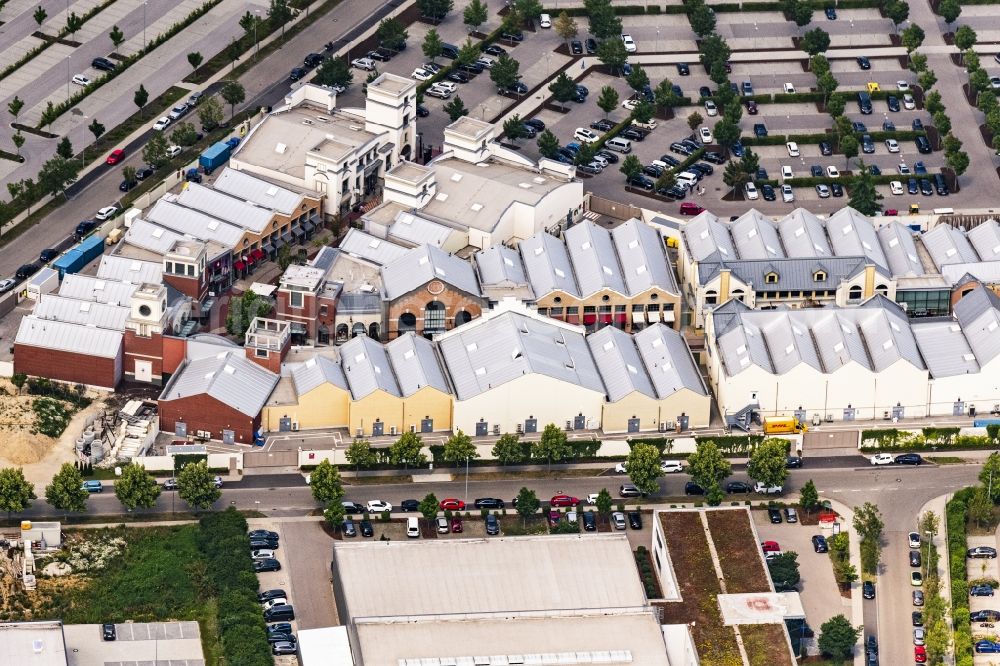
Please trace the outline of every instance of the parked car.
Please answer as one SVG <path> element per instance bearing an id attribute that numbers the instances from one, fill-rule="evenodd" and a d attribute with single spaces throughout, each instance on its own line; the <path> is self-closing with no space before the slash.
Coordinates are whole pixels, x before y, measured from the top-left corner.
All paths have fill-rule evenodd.
<path id="1" fill-rule="evenodd" d="M 630 511 L 627 515 L 629 526 L 632 529 L 638 530 L 642 529 L 642 522 L 641 515 L 639 511 Z"/>
<path id="2" fill-rule="evenodd" d="M 705 493 L 704 489 L 700 485 L 693 481 L 689 481 L 685 483 L 684 491 L 685 495 L 704 495 Z"/>
<path id="3" fill-rule="evenodd" d="M 374 71 L 376 67 L 375 63 L 372 59 L 365 57 L 353 59 L 351 62 L 352 67 L 366 71 Z"/>
<path id="4" fill-rule="evenodd" d="M 363 518 L 360 522 L 360 529 L 362 537 L 371 538 L 374 533 L 373 524 L 371 520 L 367 518 Z"/>
<path id="5" fill-rule="evenodd" d="M 89 493 L 103 493 L 103 483 L 99 480 L 87 480 L 82 483 L 81 488 L 85 490 Z"/>
<path id="6" fill-rule="evenodd" d="M 272 559 L 253 559 L 253 571 L 256 573 L 271 572 L 281 571 L 281 567 L 280 562 L 276 559 L 270 558 Z"/>
<path id="7" fill-rule="evenodd" d="M 355 524 L 353 520 L 349 517 L 344 519 L 342 526 L 342 530 L 345 537 L 355 537 L 357 534 L 357 529 Z"/>
<path id="8" fill-rule="evenodd" d="M 752 492 L 752 485 L 746 482 L 740 481 L 733 481 L 726 484 L 725 489 L 727 493 L 748 493 Z"/>
<path id="9" fill-rule="evenodd" d="M 287 594 L 285 590 L 281 589 L 271 589 L 258 593 L 257 598 L 259 603 L 262 603 L 270 601 L 274 599 L 283 598 L 287 598 Z"/>
<path id="10" fill-rule="evenodd" d="M 769 486 L 761 482 L 757 482 L 754 487 L 754 492 L 764 494 L 783 494 L 783 485 Z"/>
<path id="11" fill-rule="evenodd" d="M 815 553 L 828 553 L 828 545 L 825 536 L 821 535 L 815 535 L 811 538 Z"/>
<path id="12" fill-rule="evenodd" d="M 72 76 L 72 83 L 82 86 L 88 86 L 93 82 L 90 78 L 82 74 L 77 74 Z"/>
<path id="13" fill-rule="evenodd" d="M 917 587 L 922 586 L 923 579 L 921 572 L 917 571 L 913 571 L 910 575 L 911 585 Z"/>
<path id="14" fill-rule="evenodd" d="M 769 519 L 772 524 L 779 524 L 783 522 L 781 512 L 777 507 L 772 507 L 767 509 Z"/>
<path id="15" fill-rule="evenodd" d="M 92 60 L 91 65 L 94 68 L 103 71 L 107 71 L 109 72 L 114 70 L 116 66 L 112 61 L 106 58 L 102 57 L 97 57 Z"/>
<path id="16" fill-rule="evenodd" d="M 611 516 L 611 522 L 614 528 L 618 530 L 626 530 L 626 521 L 624 513 L 620 512 L 613 512 Z"/>
<path id="17" fill-rule="evenodd" d="M 862 593 L 864 599 L 874 599 L 876 596 L 876 591 L 874 582 L 870 581 L 864 581 L 862 587 Z"/>
<path id="18" fill-rule="evenodd" d="M 461 519 L 457 517 L 453 517 L 450 524 L 451 532 L 454 533 L 463 533 L 463 524 Z"/>
<path id="19" fill-rule="evenodd" d="M 475 508 L 480 509 L 505 509 L 505 503 L 502 499 L 486 497 L 488 498 L 479 498 L 475 499 L 474 504 Z"/>
<path id="20" fill-rule="evenodd" d="M 499 535 L 500 531 L 499 522 L 495 514 L 488 514 L 485 519 L 486 531 L 488 535 Z"/>
<path id="21" fill-rule="evenodd" d="M 160 131 L 165 130 L 172 122 L 170 118 L 166 116 L 158 118 L 154 123 L 152 127 L 153 130 Z"/>
<path id="22" fill-rule="evenodd" d="M 680 204 L 679 211 L 680 215 L 697 215 L 701 213 L 706 209 L 694 202 L 689 202 L 685 201 Z"/>
<path id="23" fill-rule="evenodd" d="M 970 596 L 992 597 L 995 593 L 994 588 L 989 584 L 977 584 L 970 587 Z"/>
<path id="24" fill-rule="evenodd" d="M 450 525 L 448 519 L 444 517 L 438 517 L 435 521 L 436 527 L 436 531 L 440 534 L 446 534 L 450 532 Z"/>
<path id="25" fill-rule="evenodd" d="M 447 498 L 440 501 L 439 506 L 441 511 L 459 511 L 465 509 L 465 502 L 461 500 L 453 498 Z"/>
<path id="26" fill-rule="evenodd" d="M 102 640 L 107 641 L 116 641 L 116 628 L 115 624 L 111 623 L 105 623 L 101 625 L 102 627 Z"/>
<path id="27" fill-rule="evenodd" d="M 639 497 L 643 495 L 635 485 L 631 484 L 622 484 L 619 489 L 619 495 L 624 498 L 629 497 Z"/>
<path id="28" fill-rule="evenodd" d="M 798 517 L 796 509 L 791 507 L 787 507 L 783 510 L 786 522 L 791 523 L 798 523 Z"/>
<path id="29" fill-rule="evenodd" d="M 1000 653 L 1000 642 L 996 642 L 991 640 L 984 639 L 976 641 L 974 645 L 975 653 Z"/>
<path id="30" fill-rule="evenodd" d="M 415 499 L 405 499 L 400 504 L 400 511 L 405 512 L 415 512 L 419 511 L 419 501 Z"/>
<path id="31" fill-rule="evenodd" d="M 597 527 L 596 514 L 592 511 L 585 511 L 582 515 L 583 529 L 586 531 L 596 531 Z"/>
<path id="32" fill-rule="evenodd" d="M 895 464 L 916 465 L 920 465 L 922 462 L 922 457 L 916 453 L 907 453 L 896 456 L 894 460 Z"/>
<path id="33" fill-rule="evenodd" d="M 995 548 L 987 546 L 978 546 L 967 550 L 967 558 L 987 558 L 992 559 L 997 557 L 997 551 Z"/>
<path id="34" fill-rule="evenodd" d="M 989 609 L 970 612 L 970 622 L 993 622 L 1000 621 L 1000 611 Z"/>
<path id="35" fill-rule="evenodd" d="M 20 266 L 15 273 L 15 278 L 19 280 L 27 279 L 39 271 L 41 267 L 37 264 L 33 263 L 29 263 Z"/>
<path id="36" fill-rule="evenodd" d="M 886 453 L 879 453 L 874 455 L 870 459 L 871 465 L 875 466 L 888 465 L 894 463 L 894 458 L 892 454 Z"/>

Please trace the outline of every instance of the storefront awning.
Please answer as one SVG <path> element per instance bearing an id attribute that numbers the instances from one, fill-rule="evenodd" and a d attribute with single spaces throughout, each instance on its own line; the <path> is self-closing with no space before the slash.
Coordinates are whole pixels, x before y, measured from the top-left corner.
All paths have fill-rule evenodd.
<path id="1" fill-rule="evenodd" d="M 264 251 L 258 248 L 251 251 L 251 255 L 255 261 L 259 261 L 267 257 Z"/>
<path id="2" fill-rule="evenodd" d="M 585 313 L 583 316 L 583 323 L 586 325 L 591 325 L 597 322 L 597 314 L 589 314 Z"/>
<path id="3" fill-rule="evenodd" d="M 312 222 L 308 221 L 304 223 L 305 232 L 310 233 L 315 229 L 315 225 Z"/>
<path id="4" fill-rule="evenodd" d="M 292 234 L 288 232 L 282 234 L 281 239 L 283 241 L 287 244 L 292 242 Z"/>
<path id="5" fill-rule="evenodd" d="M 271 243 L 267 243 L 263 245 L 263 252 L 264 252 L 269 255 L 274 253 L 275 249 L 275 248 Z"/>
<path id="6" fill-rule="evenodd" d="M 570 314 L 566 316 L 566 321 L 571 324 L 578 325 L 580 322 L 580 316 L 577 314 Z"/>
<path id="7" fill-rule="evenodd" d="M 233 265 L 236 270 L 241 270 L 239 271 L 245 270 L 245 263 L 241 260 L 236 260 Z"/>
<path id="8" fill-rule="evenodd" d="M 290 232 L 296 237 L 300 239 L 305 237 L 305 230 L 300 227 L 293 227 Z"/>
<path id="9" fill-rule="evenodd" d="M 645 315 L 645 311 L 632 311 L 632 321 L 634 324 L 639 323 L 646 323 Z"/>
<path id="10" fill-rule="evenodd" d="M 661 312 L 662 320 L 666 323 L 673 323 L 675 320 L 675 314 L 673 310 L 669 311 Z"/>

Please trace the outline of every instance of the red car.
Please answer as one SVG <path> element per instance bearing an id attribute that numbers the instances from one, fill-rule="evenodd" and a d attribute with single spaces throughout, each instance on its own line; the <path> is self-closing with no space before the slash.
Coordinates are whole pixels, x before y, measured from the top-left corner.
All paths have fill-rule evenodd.
<path id="1" fill-rule="evenodd" d="M 457 518 L 453 518 L 451 521 L 451 533 L 463 533 L 463 525 L 461 519 Z"/>
<path id="2" fill-rule="evenodd" d="M 556 495 L 551 498 L 550 502 L 550 506 L 555 507 L 574 507 L 579 503 L 579 499 L 577 498 L 566 495 Z"/>
<path id="3" fill-rule="evenodd" d="M 118 163 L 123 159 L 124 155 L 124 151 L 121 149 L 116 149 L 111 152 L 106 161 L 107 165 L 114 165 Z"/>
<path id="4" fill-rule="evenodd" d="M 771 540 L 761 542 L 762 551 L 765 553 L 772 552 L 780 552 L 780 547 L 778 542 Z"/>
<path id="5" fill-rule="evenodd" d="M 706 209 L 694 202 L 681 202 L 679 212 L 683 215 L 698 215 Z"/>
<path id="6" fill-rule="evenodd" d="M 927 660 L 926 648 L 923 646 L 914 646 L 914 657 L 916 663 L 925 663 Z"/>
<path id="7" fill-rule="evenodd" d="M 465 502 L 461 500 L 453 498 L 447 498 L 439 502 L 440 509 L 444 511 L 448 511 L 465 510 Z"/>

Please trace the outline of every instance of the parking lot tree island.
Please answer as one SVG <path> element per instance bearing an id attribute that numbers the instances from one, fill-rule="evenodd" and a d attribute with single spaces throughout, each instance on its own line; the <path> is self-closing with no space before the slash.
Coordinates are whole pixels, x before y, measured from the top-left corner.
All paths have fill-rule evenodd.
<path id="1" fill-rule="evenodd" d="M 534 490 L 531 490 L 526 487 L 522 487 L 519 492 L 517 498 L 516 507 L 517 513 L 522 517 L 522 526 L 526 526 L 526 522 L 528 518 L 538 512 L 541 504 Z"/>
<path id="2" fill-rule="evenodd" d="M 822 654 L 830 658 L 833 663 L 839 665 L 852 658 L 853 650 L 862 631 L 862 627 L 855 627 L 841 614 L 832 618 L 821 625 L 818 646 Z"/>
<path id="3" fill-rule="evenodd" d="M 421 46 L 423 54 L 433 62 L 442 54 L 444 43 L 436 29 L 431 28 L 427 33 Z"/>
<path id="4" fill-rule="evenodd" d="M 353 73 L 345 58 L 341 57 L 336 57 L 327 59 L 320 65 L 315 76 L 315 82 L 320 85 L 346 87 L 353 81 Z"/>
<path id="5" fill-rule="evenodd" d="M 617 108 L 620 99 L 617 90 L 609 85 L 602 87 L 597 100 L 597 105 L 604 113 L 606 118 L 613 111 Z"/>
<path id="6" fill-rule="evenodd" d="M 489 9 L 483 0 L 472 0 L 466 7 L 463 12 L 463 23 L 468 26 L 473 31 L 478 31 L 480 26 L 488 20 Z"/>
<path id="7" fill-rule="evenodd" d="M 578 33 L 578 26 L 576 22 L 566 11 L 562 11 L 558 16 L 554 22 L 553 27 L 556 33 L 565 41 L 568 49 L 569 42 L 577 37 Z"/>
<path id="8" fill-rule="evenodd" d="M 434 493 L 429 493 L 421 500 L 418 506 L 418 510 L 428 521 L 432 520 L 437 516 L 439 509 L 439 501 Z"/>

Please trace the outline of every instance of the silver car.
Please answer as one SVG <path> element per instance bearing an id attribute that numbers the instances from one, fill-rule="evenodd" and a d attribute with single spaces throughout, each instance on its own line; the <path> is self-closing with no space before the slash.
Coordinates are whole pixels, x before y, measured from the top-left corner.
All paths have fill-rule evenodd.
<path id="1" fill-rule="evenodd" d="M 615 529 L 620 530 L 626 530 L 626 521 L 624 513 L 620 512 L 614 512 L 611 516 L 611 521 Z"/>

